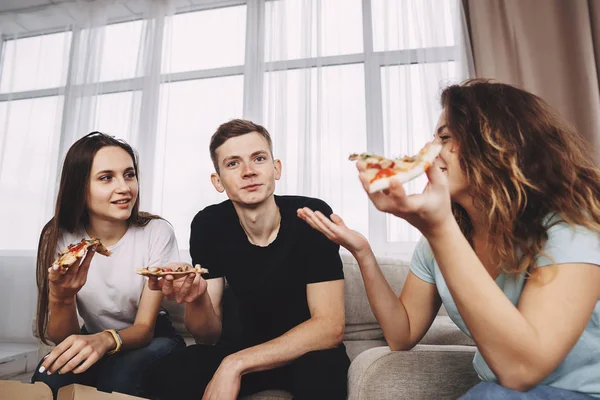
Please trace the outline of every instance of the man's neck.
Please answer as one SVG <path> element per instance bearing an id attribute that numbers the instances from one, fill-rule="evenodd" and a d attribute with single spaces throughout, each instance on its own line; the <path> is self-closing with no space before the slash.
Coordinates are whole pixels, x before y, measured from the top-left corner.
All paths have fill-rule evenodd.
<path id="1" fill-rule="evenodd" d="M 249 242 L 257 246 L 266 247 L 275 240 L 279 231 L 281 220 L 280 210 L 275 202 L 274 196 L 270 196 L 267 200 L 256 207 L 251 208 L 238 205 L 240 204 L 233 203 L 239 219 L 240 224 L 245 232 Z"/>

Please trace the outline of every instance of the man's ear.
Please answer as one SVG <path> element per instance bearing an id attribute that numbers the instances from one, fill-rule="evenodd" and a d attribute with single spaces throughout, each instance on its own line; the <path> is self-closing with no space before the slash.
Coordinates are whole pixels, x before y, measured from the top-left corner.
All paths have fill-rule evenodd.
<path id="1" fill-rule="evenodd" d="M 220 193 L 223 193 L 225 190 L 220 179 L 219 175 L 216 173 L 212 173 L 211 176 L 211 181 L 216 190 Z"/>
<path id="2" fill-rule="evenodd" d="M 282 170 L 282 164 L 280 160 L 279 159 L 275 159 L 277 160 L 274 160 L 275 178 L 275 180 L 279 180 L 281 176 Z"/>

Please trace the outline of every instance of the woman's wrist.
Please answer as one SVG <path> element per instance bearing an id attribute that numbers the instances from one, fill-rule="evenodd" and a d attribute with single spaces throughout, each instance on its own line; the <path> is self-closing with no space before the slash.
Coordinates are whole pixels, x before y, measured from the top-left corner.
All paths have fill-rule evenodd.
<path id="1" fill-rule="evenodd" d="M 451 237 L 458 232 L 460 232 L 460 229 L 453 215 L 449 215 L 447 218 L 439 222 L 434 226 L 422 232 L 429 242 L 438 240 L 442 238 L 446 238 Z"/>
<path id="2" fill-rule="evenodd" d="M 105 353 L 107 353 L 117 348 L 117 343 L 115 339 L 112 334 L 108 331 L 104 331 L 99 333 L 104 340 L 104 345 Z"/>
<path id="3" fill-rule="evenodd" d="M 52 291 L 50 291 L 49 296 L 49 302 L 54 304 L 63 305 L 71 305 L 75 304 L 76 300 L 76 296 L 75 295 L 71 296 L 60 296 L 56 294 L 52 293 Z"/>

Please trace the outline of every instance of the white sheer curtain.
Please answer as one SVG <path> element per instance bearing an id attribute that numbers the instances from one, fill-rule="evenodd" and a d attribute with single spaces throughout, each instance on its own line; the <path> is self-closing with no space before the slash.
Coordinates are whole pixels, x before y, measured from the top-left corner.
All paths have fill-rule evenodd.
<path id="1" fill-rule="evenodd" d="M 15 321 L 0 325 L 0 340 L 29 340 L 35 295 L 34 264 L 39 231 L 52 214 L 61 162 L 67 149 L 75 140 L 95 129 L 128 140 L 140 153 L 142 209 L 160 214 L 174 225 L 184 260 L 187 256 L 190 221 L 201 208 L 227 198 L 213 190 L 209 177 L 213 169 L 208 152 L 209 138 L 220 123 L 243 116 L 263 124 L 273 134 L 275 155 L 283 160 L 284 172 L 275 193 L 321 197 L 354 228 L 368 236 L 379 256 L 407 257 L 418 235 L 404 223 L 374 210 L 360 186 L 354 165 L 346 159 L 351 152 L 369 151 L 387 155 L 414 154 L 431 137 L 439 112 L 438 99 L 439 87 L 469 77 L 469 60 L 460 0 L 120 0 L 66 1 L 48 7 L 0 16 L 0 31 L 3 35 L 0 71 L 0 277 L 0 300 L 5 306 L 0 321 Z M 423 179 L 408 185 L 411 192 L 422 189 Z"/>
<path id="2" fill-rule="evenodd" d="M 441 87 L 467 79 L 472 68 L 461 4 L 459 0 L 287 0 L 283 1 L 267 1 L 265 9 L 264 100 L 263 120 L 274 136 L 276 154 L 284 161 L 284 175 L 277 189 L 282 193 L 300 193 L 325 199 L 345 220 L 347 224 L 368 237 L 380 256 L 408 257 L 419 236 L 418 231 L 399 219 L 383 215 L 370 206 L 358 180 L 354 165 L 346 160 L 350 153 L 368 151 L 393 156 L 416 153 L 431 137 L 440 112 L 439 95 Z M 410 192 L 422 191 L 426 182 L 424 177 L 407 184 Z"/>

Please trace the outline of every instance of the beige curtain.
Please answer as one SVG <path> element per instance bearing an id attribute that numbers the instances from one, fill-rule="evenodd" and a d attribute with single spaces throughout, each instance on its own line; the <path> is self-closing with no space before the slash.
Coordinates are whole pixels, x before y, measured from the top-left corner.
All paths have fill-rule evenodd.
<path id="1" fill-rule="evenodd" d="M 519 86 L 542 97 L 553 106 L 591 142 L 596 160 L 600 160 L 600 96 L 599 83 L 600 61 L 600 0 L 463 0 L 467 17 L 472 45 L 476 76 L 494 79 Z"/>

